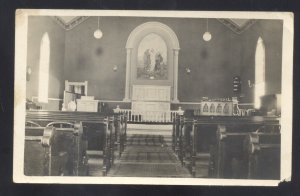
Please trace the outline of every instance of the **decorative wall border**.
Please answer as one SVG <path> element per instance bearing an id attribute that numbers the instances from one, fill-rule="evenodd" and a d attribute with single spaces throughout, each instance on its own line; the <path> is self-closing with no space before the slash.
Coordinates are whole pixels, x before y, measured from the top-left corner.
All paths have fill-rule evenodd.
<path id="1" fill-rule="evenodd" d="M 67 31 L 72 29 L 84 21 L 88 18 L 90 17 L 88 16 L 80 16 L 76 17 L 69 22 L 66 23 L 65 21 L 58 16 L 53 16 L 54 21 L 66 30 L 67 30 Z"/>
<path id="2" fill-rule="evenodd" d="M 234 32 L 238 34 L 240 34 L 244 32 L 246 30 L 256 22 L 256 20 L 252 19 L 251 19 L 248 21 L 242 26 L 240 26 L 236 24 L 232 21 L 229 19 L 216 19 L 220 22 L 229 28 Z"/>

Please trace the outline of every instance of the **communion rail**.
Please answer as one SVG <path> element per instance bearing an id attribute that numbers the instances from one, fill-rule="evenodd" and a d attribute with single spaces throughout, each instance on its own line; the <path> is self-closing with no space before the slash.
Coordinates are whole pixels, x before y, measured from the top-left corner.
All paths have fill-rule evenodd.
<path id="1" fill-rule="evenodd" d="M 139 111 L 128 109 L 120 109 L 119 112 L 125 114 L 128 122 L 135 122 L 133 123 L 142 122 L 161 123 L 172 123 L 176 116 L 176 115 L 181 114 L 179 113 L 183 111 L 176 110 L 164 111 Z"/>

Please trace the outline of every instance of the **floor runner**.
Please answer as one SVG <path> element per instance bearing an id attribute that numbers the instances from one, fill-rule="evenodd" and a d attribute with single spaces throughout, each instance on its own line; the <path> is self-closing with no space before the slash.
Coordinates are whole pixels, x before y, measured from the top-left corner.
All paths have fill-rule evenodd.
<path id="1" fill-rule="evenodd" d="M 187 169 L 181 166 L 180 162 L 176 157 L 171 148 L 165 141 L 163 136 L 159 135 L 144 135 L 134 134 L 128 136 L 127 145 L 125 150 L 119 160 L 116 160 L 115 165 L 111 169 L 108 174 L 108 176 L 129 177 L 191 177 L 191 176 Z"/>

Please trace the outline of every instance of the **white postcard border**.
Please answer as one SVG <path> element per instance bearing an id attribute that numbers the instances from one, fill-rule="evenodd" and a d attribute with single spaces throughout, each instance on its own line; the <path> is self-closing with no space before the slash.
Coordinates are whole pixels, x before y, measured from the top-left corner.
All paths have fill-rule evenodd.
<path id="1" fill-rule="evenodd" d="M 294 28 L 294 18 L 293 13 L 287 12 L 233 12 L 207 11 L 203 12 L 197 11 L 144 11 L 122 10 L 49 10 L 43 9 L 39 10 L 29 9 L 18 9 L 16 12 L 15 49 L 15 75 L 14 98 L 14 121 L 13 176 L 13 181 L 17 183 L 53 183 L 76 184 L 138 184 L 161 185 L 220 185 L 265 186 L 277 186 L 280 181 L 287 181 L 291 180 L 292 168 L 292 123 L 293 101 L 293 50 Z M 25 176 L 23 171 L 24 149 L 25 110 L 26 90 L 27 35 L 28 25 L 28 16 L 44 16 L 42 15 L 55 16 L 121 16 L 144 17 L 161 17 L 196 18 L 242 18 L 261 19 L 278 19 L 283 20 L 282 71 L 282 96 L 281 135 L 281 176 L 280 180 L 249 180 L 223 179 L 191 178 L 157 178 L 117 177 L 55 177 L 49 176 L 37 177 Z"/>

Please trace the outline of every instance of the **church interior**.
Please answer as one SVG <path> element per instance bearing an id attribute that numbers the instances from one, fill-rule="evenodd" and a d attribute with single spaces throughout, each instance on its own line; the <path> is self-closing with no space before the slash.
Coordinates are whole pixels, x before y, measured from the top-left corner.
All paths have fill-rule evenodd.
<path id="1" fill-rule="evenodd" d="M 183 178 L 262 179 L 280 179 L 280 170 L 281 134 L 280 130 L 281 104 L 282 54 L 283 21 L 274 19 L 192 18 L 158 17 L 108 16 L 29 16 L 27 38 L 26 97 L 26 114 L 24 160 L 24 175 L 33 176 L 166 177 Z"/>

